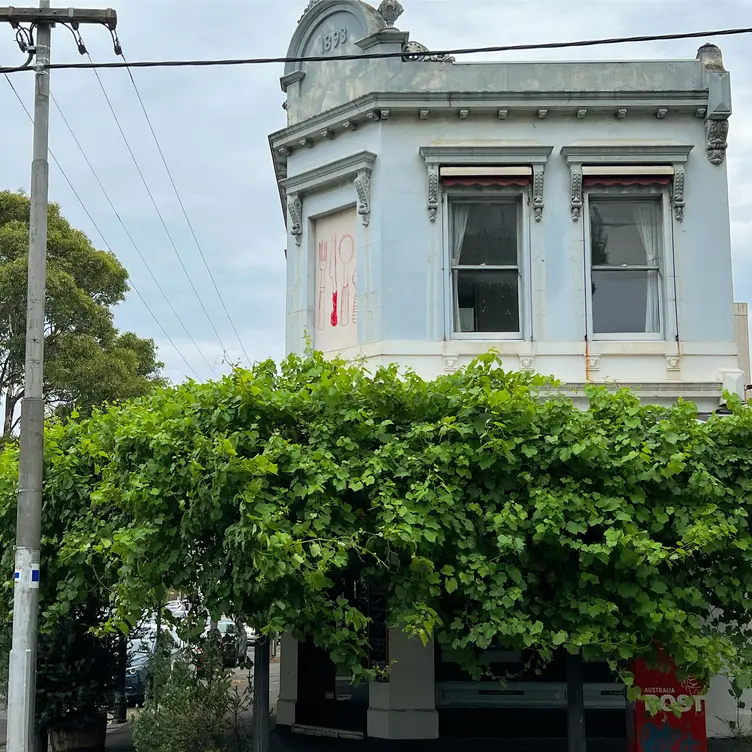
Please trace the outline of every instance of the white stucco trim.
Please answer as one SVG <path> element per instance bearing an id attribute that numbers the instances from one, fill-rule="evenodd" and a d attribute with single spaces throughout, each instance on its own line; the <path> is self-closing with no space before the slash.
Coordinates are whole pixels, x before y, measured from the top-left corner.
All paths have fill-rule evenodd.
<path id="1" fill-rule="evenodd" d="M 545 165 L 554 147 L 540 144 L 529 140 L 489 141 L 478 140 L 470 142 L 464 141 L 454 142 L 450 141 L 436 142 L 420 148 L 419 153 L 426 165 L 479 166 L 491 166 L 496 167 L 516 165 Z"/>
<path id="2" fill-rule="evenodd" d="M 629 141 L 613 139 L 606 142 L 583 140 L 561 148 L 561 152 L 568 164 L 591 165 L 633 165 L 662 164 L 666 165 L 686 163 L 694 146 L 671 141 Z"/>
<path id="3" fill-rule="evenodd" d="M 337 184 L 353 180 L 362 172 L 366 171 L 370 174 L 373 170 L 377 155 L 368 151 L 361 151 L 352 155 L 284 179 L 279 181 L 279 185 L 290 195 L 303 195 L 310 192 L 323 190 Z"/>

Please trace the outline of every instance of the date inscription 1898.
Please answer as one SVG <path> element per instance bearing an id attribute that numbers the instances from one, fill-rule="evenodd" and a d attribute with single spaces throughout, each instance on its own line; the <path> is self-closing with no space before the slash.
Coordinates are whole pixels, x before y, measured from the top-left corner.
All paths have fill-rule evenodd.
<path id="1" fill-rule="evenodd" d="M 322 55 L 333 51 L 345 45 L 348 39 L 348 30 L 343 28 L 321 36 L 316 40 L 315 47 L 317 53 Z"/>

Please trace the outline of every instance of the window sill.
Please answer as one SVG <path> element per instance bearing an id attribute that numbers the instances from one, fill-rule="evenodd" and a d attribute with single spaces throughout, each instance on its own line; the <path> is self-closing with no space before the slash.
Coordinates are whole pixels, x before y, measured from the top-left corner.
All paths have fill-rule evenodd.
<path id="1" fill-rule="evenodd" d="M 663 342 L 667 341 L 662 333 L 651 334 L 639 333 L 627 333 L 623 334 L 593 334 L 589 335 L 591 341 L 596 342 L 615 342 L 622 343 L 626 342 L 643 343 Z"/>
<path id="2" fill-rule="evenodd" d="M 504 333 L 482 332 L 454 332 L 451 336 L 451 340 L 483 341 L 482 342 L 516 342 L 525 341 L 520 333 Z"/>

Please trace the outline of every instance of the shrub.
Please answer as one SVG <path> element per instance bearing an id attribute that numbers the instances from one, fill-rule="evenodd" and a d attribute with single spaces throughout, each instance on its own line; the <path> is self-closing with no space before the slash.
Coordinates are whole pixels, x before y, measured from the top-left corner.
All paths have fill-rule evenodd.
<path id="1" fill-rule="evenodd" d="M 200 672 L 196 672 L 194 662 L 186 656 L 174 660 L 162 655 L 153 660 L 151 671 L 152 680 L 150 684 L 144 709 L 133 721 L 133 741 L 136 752 L 226 752 L 237 749 L 243 749 L 247 734 L 243 726 L 242 714 L 250 707 L 249 691 L 242 692 L 232 686 L 232 673 L 221 668 L 218 654 L 204 654 Z"/>

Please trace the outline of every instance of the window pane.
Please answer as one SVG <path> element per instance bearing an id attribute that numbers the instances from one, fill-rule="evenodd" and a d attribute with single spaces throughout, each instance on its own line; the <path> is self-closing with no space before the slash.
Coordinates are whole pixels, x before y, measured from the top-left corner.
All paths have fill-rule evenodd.
<path id="1" fill-rule="evenodd" d="M 460 332 L 501 332 L 516 333 L 520 331 L 519 292 L 519 279 L 517 271 L 476 271 L 457 271 L 458 319 L 455 325 Z"/>
<path id="2" fill-rule="evenodd" d="M 592 297 L 593 329 L 594 333 L 659 333 L 661 329 L 660 314 L 660 277 L 658 272 L 618 270 L 612 271 L 592 271 Z"/>
<path id="3" fill-rule="evenodd" d="M 592 265 L 597 266 L 627 266 L 631 265 L 646 266 L 658 266 L 661 254 L 662 238 L 661 208 L 658 200 L 635 200 L 631 199 L 609 200 L 590 198 L 591 243 Z"/>
<path id="4" fill-rule="evenodd" d="M 518 205 L 511 203 L 454 203 L 452 213 L 452 245 L 453 265 L 518 265 Z"/>

